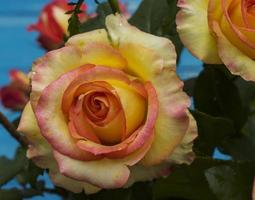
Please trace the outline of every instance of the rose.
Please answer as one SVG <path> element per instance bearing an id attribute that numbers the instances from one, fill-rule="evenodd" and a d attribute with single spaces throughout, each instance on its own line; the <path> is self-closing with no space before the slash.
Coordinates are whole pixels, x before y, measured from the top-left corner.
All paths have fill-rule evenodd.
<path id="1" fill-rule="evenodd" d="M 72 10 L 74 6 L 70 6 L 67 4 L 69 0 L 53 0 L 53 1 L 46 5 L 43 9 L 39 17 L 39 21 L 35 24 L 30 25 L 28 29 L 28 30 L 32 31 L 33 30 L 38 31 L 40 35 L 39 34 L 38 40 L 41 45 L 47 50 L 50 50 L 58 48 L 64 44 L 64 36 L 69 34 L 68 31 L 68 20 L 70 16 L 70 15 L 66 14 L 66 12 Z M 85 13 L 81 13 L 79 16 L 81 21 L 85 21 L 87 19 L 87 15 Z M 86 11 L 86 6 L 84 3 L 81 8 L 84 11 Z"/>
<path id="2" fill-rule="evenodd" d="M 30 90 L 29 85 L 29 80 L 27 75 L 20 71 L 16 70 L 11 70 L 10 73 L 11 82 L 10 84 L 5 86 L 0 89 L 0 98 L 2 103 L 4 107 L 9 108 L 15 110 L 22 110 L 25 106 L 29 100 L 29 94 Z"/>
<path id="3" fill-rule="evenodd" d="M 104 188 L 114 188 L 127 187 L 137 181 L 150 180 L 157 177 L 168 175 L 172 164 L 191 163 L 194 157 L 192 150 L 192 142 L 197 135 L 196 124 L 187 109 L 190 102 L 188 97 L 182 90 L 183 84 L 176 75 L 175 67 L 176 55 L 174 47 L 168 39 L 147 34 L 128 24 L 125 18 L 119 15 L 111 15 L 106 18 L 107 31 L 100 29 L 74 36 L 68 40 L 65 47 L 48 53 L 33 65 L 31 80 L 32 89 L 30 100 L 23 112 L 18 130 L 22 132 L 29 140 L 30 144 L 27 154 L 40 167 L 49 169 L 49 173 L 54 183 L 74 192 L 80 192 L 84 189 L 86 193 L 92 193 Z"/>
<path id="4" fill-rule="evenodd" d="M 255 5 L 254 1 L 244 0 L 179 0 L 178 5 L 181 9 L 177 16 L 177 28 L 181 39 L 185 45 L 191 52 L 194 55 L 206 63 L 219 64 L 223 62 L 232 73 L 241 76 L 247 80 L 255 80 L 255 37 L 254 33 L 255 29 L 254 16 L 255 18 L 254 5 Z"/>

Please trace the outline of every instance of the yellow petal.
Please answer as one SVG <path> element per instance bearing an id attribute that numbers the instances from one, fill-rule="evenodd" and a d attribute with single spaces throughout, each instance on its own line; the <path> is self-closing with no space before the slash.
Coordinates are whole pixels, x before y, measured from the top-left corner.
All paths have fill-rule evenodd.
<path id="1" fill-rule="evenodd" d="M 255 81 L 255 61 L 247 56 L 236 47 L 225 37 L 217 23 L 215 23 L 214 26 L 214 30 L 217 35 L 217 41 L 219 50 L 219 54 L 224 63 L 231 72 L 232 73 L 236 75 L 240 75 L 242 77 L 246 80 L 251 81 Z"/>
<path id="2" fill-rule="evenodd" d="M 135 27 L 130 25 L 124 17 L 120 15 L 116 14 L 117 15 L 111 15 L 107 16 L 106 21 L 106 26 L 109 33 L 109 35 L 114 46 L 117 48 L 120 46 L 127 44 L 136 44 L 140 46 L 142 46 L 153 51 L 157 53 L 163 61 L 163 65 L 168 67 L 175 68 L 176 61 L 176 57 L 175 48 L 171 41 L 165 38 L 152 35 L 141 31 Z M 142 54 L 138 54 L 138 56 L 142 56 Z M 146 68 L 150 68 L 150 66 L 146 66 Z"/>
<path id="3" fill-rule="evenodd" d="M 176 164 L 192 164 L 190 163 L 194 160 L 195 156 L 194 152 L 192 151 L 193 143 L 194 139 L 196 138 L 198 134 L 197 125 L 195 120 L 191 114 L 189 112 L 189 127 L 182 141 L 173 152 L 170 156 L 169 159 L 170 162 Z"/>
<path id="4" fill-rule="evenodd" d="M 32 108 L 35 109 L 37 102 L 40 97 L 41 93 L 45 87 L 46 87 L 53 81 L 63 74 L 73 69 L 83 65 L 82 60 L 82 52 L 77 48 L 73 46 L 67 46 L 69 47 L 64 47 L 60 49 L 52 51 L 48 53 L 37 61 L 33 66 L 31 74 L 32 88 L 31 94 L 30 96 Z"/>
<path id="5" fill-rule="evenodd" d="M 66 176 L 62 175 L 59 171 L 59 170 L 56 165 L 56 167 L 50 169 L 49 174 L 50 177 L 53 182 L 56 186 L 64 188 L 75 193 L 80 193 L 84 190 L 86 194 L 93 194 L 101 190 L 101 188 L 99 188 L 88 183 L 75 180 Z"/>
<path id="6" fill-rule="evenodd" d="M 218 55 L 218 51 L 216 45 L 216 41 L 212 34 L 208 25 L 207 18 L 207 11 L 209 0 L 185 0 L 183 1 L 179 1 L 178 6 L 182 9 L 178 13 L 176 18 L 177 28 L 180 37 L 182 41 L 192 54 L 198 58 L 206 63 L 218 64 L 222 63 Z"/>
<path id="7" fill-rule="evenodd" d="M 121 69 L 125 69 L 127 65 L 127 62 L 119 52 L 109 45 L 93 42 L 89 43 L 87 43 L 83 50 L 84 53 L 83 58 L 83 63 L 89 63 L 93 64 L 98 65 L 115 68 Z"/>
<path id="8" fill-rule="evenodd" d="M 236 21 L 231 21 L 235 18 L 231 19 L 230 13 L 231 14 L 229 10 L 234 9 L 241 9 L 240 6 L 233 9 L 234 1 L 228 0 L 221 2 L 223 1 L 217 0 L 211 0 L 210 3 L 208 12 L 209 14 L 209 18 L 208 19 L 210 23 L 211 28 L 214 32 L 213 24 L 218 23 L 222 32 L 230 42 L 247 55 L 252 58 L 255 58 L 254 45 L 253 37 L 254 33 L 246 30 L 243 28 L 238 26 L 240 20 Z"/>
<path id="9" fill-rule="evenodd" d="M 126 70 L 129 74 L 142 78 L 145 81 L 151 80 L 153 78 L 154 74 L 158 73 L 162 68 L 164 64 L 163 59 L 154 51 L 141 45 L 133 43 L 121 43 L 119 46 L 119 50 L 121 54 L 125 57 L 128 63 L 128 66 Z M 173 52 L 169 52 L 170 55 Z"/>
<path id="10" fill-rule="evenodd" d="M 51 165 L 52 155 L 52 148 L 41 134 L 39 127 L 38 127 L 36 119 L 31 106 L 30 102 L 28 102 L 23 111 L 19 125 L 18 130 L 19 132 L 23 133 L 28 140 L 30 144 L 27 151 L 27 156 L 29 159 L 33 159 L 37 166 L 38 166 L 42 168 L 46 168 Z"/>
<path id="11" fill-rule="evenodd" d="M 126 133 L 125 137 L 127 137 L 135 131 L 140 126 L 141 126 L 146 116 L 146 107 L 147 109 L 146 101 L 134 88 L 123 82 L 115 80 L 109 80 L 106 82 L 109 82 L 115 89 L 116 90 L 121 102 L 123 110 L 124 110 L 126 121 Z"/>
<path id="12" fill-rule="evenodd" d="M 110 44 L 107 33 L 105 29 L 98 29 L 88 32 L 75 35 L 70 38 L 69 39 L 66 43 L 66 46 L 72 45 L 78 47 L 82 49 L 86 46 L 87 43 L 92 42 L 96 42 L 104 44 Z"/>
<path id="13" fill-rule="evenodd" d="M 145 165 L 157 165 L 163 161 L 168 159 L 171 154 L 177 146 L 182 140 L 188 128 L 189 118 L 187 113 L 187 109 L 190 103 L 188 96 L 182 91 L 183 83 L 179 79 L 176 74 L 176 72 L 168 68 L 164 68 L 161 73 L 154 77 L 153 84 L 157 91 L 158 98 L 159 104 L 159 108 L 158 117 L 155 126 L 155 137 L 152 145 L 150 149 L 141 162 Z"/>

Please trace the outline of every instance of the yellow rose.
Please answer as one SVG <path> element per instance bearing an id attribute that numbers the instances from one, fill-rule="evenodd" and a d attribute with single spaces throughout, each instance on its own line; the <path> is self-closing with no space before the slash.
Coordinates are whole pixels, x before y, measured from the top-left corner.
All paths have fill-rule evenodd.
<path id="1" fill-rule="evenodd" d="M 233 74 L 242 76 L 245 80 L 255 80 L 255 21 L 254 23 L 255 14 L 254 7 L 255 3 L 248 0 L 179 0 L 178 5 L 181 9 L 178 14 L 176 19 L 177 23 L 177 27 L 180 37 L 184 44 L 191 52 L 194 55 L 206 63 L 215 64 L 219 64 L 223 62 Z"/>
<path id="2" fill-rule="evenodd" d="M 52 180 L 57 185 L 76 192 L 94 193 L 101 189 L 128 187 L 137 181 L 151 180 L 157 177 L 168 175 L 170 167 L 174 164 L 191 163 L 194 158 L 192 150 L 192 142 L 197 135 L 196 124 L 187 109 L 190 103 L 189 98 L 182 90 L 183 84 L 176 75 L 175 67 L 176 55 L 173 44 L 167 39 L 147 34 L 128 24 L 125 18 L 119 15 L 111 15 L 106 18 L 107 30 L 101 29 L 74 36 L 68 40 L 65 47 L 48 53 L 34 64 L 31 74 L 32 91 L 30 101 L 25 108 L 18 129 L 31 141 L 27 154 L 40 167 L 48 169 Z"/>

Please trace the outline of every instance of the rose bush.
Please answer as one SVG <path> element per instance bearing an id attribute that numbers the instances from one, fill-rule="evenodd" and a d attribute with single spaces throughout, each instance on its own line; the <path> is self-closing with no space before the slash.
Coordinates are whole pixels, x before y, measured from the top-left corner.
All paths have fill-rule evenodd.
<path id="1" fill-rule="evenodd" d="M 178 14 L 176 19 L 178 27 L 177 28 L 184 45 L 191 51 L 191 53 L 206 63 L 217 64 L 224 63 L 233 74 L 239 75 L 248 80 L 255 80 L 255 37 L 254 33 L 255 29 L 254 16 L 255 18 L 254 5 L 255 5 L 254 1 L 246 0 L 179 0 L 178 5 L 181 9 Z"/>
<path id="2" fill-rule="evenodd" d="M 59 186 L 75 192 L 94 193 L 101 189 L 128 187 L 137 181 L 151 180 L 157 177 L 169 175 L 172 164 L 189 164 L 193 161 L 192 142 L 197 135 L 196 122 L 187 110 L 190 103 L 189 97 L 182 91 L 183 84 L 176 74 L 176 55 L 174 47 L 170 40 L 145 33 L 128 24 L 125 18 L 119 15 L 111 15 L 106 18 L 107 31 L 103 28 L 71 37 L 63 48 L 48 53 L 34 63 L 31 74 L 31 81 L 32 89 L 30 101 L 24 109 L 18 130 L 24 134 L 30 142 L 27 154 L 39 167 L 48 169 L 52 181 Z"/>
<path id="3" fill-rule="evenodd" d="M 25 106 L 29 100 L 29 93 L 30 91 L 29 80 L 28 76 L 24 73 L 20 71 L 16 70 L 11 70 L 10 73 L 11 84 L 4 86 L 0 89 L 0 98 L 2 103 L 4 107 L 15 110 L 22 110 Z"/>
<path id="4" fill-rule="evenodd" d="M 68 4 L 68 0 L 53 0 L 53 1 L 46 5 L 42 10 L 41 14 L 40 14 L 38 22 L 29 26 L 28 30 L 33 31 L 38 31 L 39 33 L 38 41 L 46 50 L 50 50 L 58 48 L 62 45 L 64 44 L 64 36 L 69 34 L 68 31 L 68 20 L 70 16 L 70 15 L 66 14 L 66 12 L 72 10 L 73 6 L 69 6 Z M 88 17 L 86 13 L 85 14 L 86 9 L 86 5 L 84 3 L 81 8 L 84 12 L 79 15 L 81 21 L 86 21 L 87 17 Z"/>

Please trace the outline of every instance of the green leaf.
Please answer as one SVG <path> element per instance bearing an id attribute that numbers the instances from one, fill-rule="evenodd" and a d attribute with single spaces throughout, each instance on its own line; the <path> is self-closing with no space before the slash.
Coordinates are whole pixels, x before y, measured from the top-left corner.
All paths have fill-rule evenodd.
<path id="1" fill-rule="evenodd" d="M 197 78 L 191 78 L 189 79 L 184 81 L 184 86 L 183 90 L 190 96 L 193 96 L 194 90 L 194 88 L 196 81 Z"/>
<path id="2" fill-rule="evenodd" d="M 80 9 L 84 0 L 78 0 L 73 9 L 73 10 L 67 12 L 67 14 L 72 14 L 68 21 L 69 25 L 68 24 L 69 37 L 70 37 L 79 33 L 80 33 L 80 26 L 81 24 L 79 20 L 79 16 L 78 16 L 82 11 Z M 74 4 L 73 2 L 72 4 Z"/>
<path id="3" fill-rule="evenodd" d="M 205 171 L 213 166 L 222 165 L 230 162 L 225 161 L 215 160 L 207 157 L 197 157 L 196 159 L 190 166 L 186 165 L 177 166 L 176 168 L 173 168 L 173 172 L 167 178 L 158 180 L 154 183 L 153 190 L 154 199 L 158 199 L 173 198 L 173 197 L 178 198 L 183 198 L 189 200 L 216 200 L 216 197 L 210 189 L 208 183 L 204 174 Z"/>
<path id="4" fill-rule="evenodd" d="M 224 65 L 205 65 L 205 67 L 197 79 L 194 90 L 194 100 L 195 108 L 210 115 L 219 117 L 223 117 L 228 118 L 232 120 L 237 131 L 241 129 L 247 120 L 247 116 L 242 104 L 238 89 L 237 88 L 233 81 L 233 76 L 229 74 Z"/>
<path id="5" fill-rule="evenodd" d="M 16 178 L 20 184 L 24 185 L 29 184 L 32 188 L 36 188 L 37 186 L 37 179 L 39 175 L 42 175 L 44 170 L 40 168 L 39 168 L 30 160 L 26 163 L 28 164 L 24 166 L 22 171 L 16 176 Z"/>
<path id="6" fill-rule="evenodd" d="M 113 14 L 118 13 L 120 13 L 120 10 L 118 0 L 108 0 L 109 5 L 110 4 Z"/>
<path id="7" fill-rule="evenodd" d="M 255 82 L 245 80 L 240 77 L 239 77 L 235 79 L 235 84 L 237 87 L 241 98 L 242 104 L 248 112 L 251 112 L 255 110 L 251 108 L 253 107 L 253 108 L 255 107 L 251 105 L 252 101 L 254 101 L 255 99 Z"/>
<path id="8" fill-rule="evenodd" d="M 177 4 L 177 0 L 144 0 L 129 21 L 131 24 L 137 27 L 143 31 L 159 36 L 167 37 L 168 38 L 172 40 L 176 48 L 178 56 L 179 55 L 183 47 L 178 35 L 176 28 L 175 17 L 178 10 Z"/>
<path id="9" fill-rule="evenodd" d="M 175 197 L 176 198 L 183 198 L 189 200 L 247 200 L 251 199 L 253 180 L 255 173 L 254 169 L 255 167 L 255 162 L 226 161 L 213 159 L 209 157 L 197 157 L 193 163 L 190 166 L 184 165 L 174 168 L 172 174 L 166 178 L 157 180 L 154 184 L 153 189 L 154 199 L 158 200 Z"/>
<path id="10" fill-rule="evenodd" d="M 89 199 L 94 200 L 102 200 L 100 199 L 109 200 L 142 200 L 140 199 L 152 200 L 152 183 L 150 182 L 138 182 L 140 183 L 136 183 L 130 187 L 126 189 L 105 190 L 102 191 L 97 194 L 91 195 L 90 194 Z"/>
<path id="11" fill-rule="evenodd" d="M 198 133 L 199 137 L 195 140 L 194 147 L 195 152 L 199 155 L 207 155 L 211 156 L 213 153 L 215 149 L 215 147 L 222 147 L 222 143 L 225 139 L 228 140 L 231 136 L 235 134 L 235 130 L 232 121 L 226 118 L 218 117 L 214 117 L 198 111 L 194 111 L 190 111 L 196 120 L 198 128 Z"/>
<path id="12" fill-rule="evenodd" d="M 255 173 L 254 169 L 255 167 L 254 163 L 234 163 L 231 165 L 216 166 L 209 169 L 204 173 L 206 177 L 210 187 L 214 193 L 217 197 L 218 200 L 230 200 L 228 199 L 235 200 L 247 200 L 251 199 L 253 182 L 254 177 Z"/>
<path id="13" fill-rule="evenodd" d="M 97 17 L 90 19 L 84 23 L 82 25 L 81 23 L 80 30 L 82 32 L 86 32 L 91 31 L 95 29 L 105 28 L 105 20 L 106 16 L 112 13 L 112 11 L 110 5 L 107 3 L 102 3 L 98 5 L 97 12 Z"/>
<path id="14" fill-rule="evenodd" d="M 250 114 L 247 121 L 245 125 L 241 131 L 241 133 L 232 137 L 227 140 L 222 141 L 222 146 L 224 150 L 227 154 L 231 155 L 233 159 L 238 160 L 255 160 L 255 153 L 254 155 L 255 149 L 255 114 Z"/>
<path id="15" fill-rule="evenodd" d="M 151 33 L 156 33 L 159 28 L 162 22 L 162 20 L 167 14 L 168 16 L 168 4 L 166 0 L 143 0 L 139 7 L 129 21 L 132 24 L 136 26 L 140 29 L 146 32 Z"/>
<path id="16" fill-rule="evenodd" d="M 240 133 L 222 142 L 222 146 L 224 150 L 227 154 L 231 155 L 233 159 L 238 160 L 255 160 L 255 153 L 254 155 L 255 149 L 255 98 L 252 102 L 252 92 L 253 88 L 249 88 L 252 90 L 249 90 L 245 93 L 246 92 L 242 91 L 242 97 L 246 102 L 247 106 L 246 107 L 248 114 L 248 119 L 245 124 Z"/>
<path id="17" fill-rule="evenodd" d="M 25 198 L 29 198 L 40 195 L 42 196 L 44 192 L 40 191 L 30 188 L 25 188 L 19 189 L 15 188 L 11 188 L 9 189 L 0 189 L 0 196 L 1 200 L 21 200 Z"/>
<path id="18" fill-rule="evenodd" d="M 4 200 L 22 200 L 23 195 L 22 194 L 19 190 L 15 189 L 9 189 L 11 190 L 4 189 L 0 189 L 0 198 Z"/>
<path id="19" fill-rule="evenodd" d="M 25 150 L 19 147 L 13 160 L 11 160 L 5 157 L 4 156 L 0 157 L 0 186 L 4 185 L 6 183 L 16 176 L 22 170 L 24 166 L 28 161 L 25 155 Z"/>

